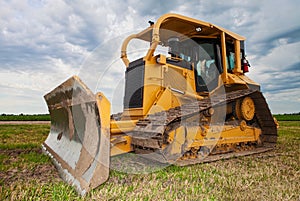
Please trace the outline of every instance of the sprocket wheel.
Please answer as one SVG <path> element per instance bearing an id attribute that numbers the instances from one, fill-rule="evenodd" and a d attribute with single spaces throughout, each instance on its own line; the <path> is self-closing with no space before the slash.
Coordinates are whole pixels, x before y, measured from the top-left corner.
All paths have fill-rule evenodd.
<path id="1" fill-rule="evenodd" d="M 241 112 L 242 118 L 248 121 L 252 120 L 255 114 L 255 107 L 254 102 L 251 97 L 246 97 L 242 100 L 241 107 Z"/>
<path id="2" fill-rule="evenodd" d="M 249 121 L 253 119 L 255 114 L 255 108 L 254 101 L 249 97 L 245 97 L 245 98 L 241 100 L 242 99 L 237 100 L 237 101 L 235 105 L 235 112 L 238 119 L 243 120 Z"/>

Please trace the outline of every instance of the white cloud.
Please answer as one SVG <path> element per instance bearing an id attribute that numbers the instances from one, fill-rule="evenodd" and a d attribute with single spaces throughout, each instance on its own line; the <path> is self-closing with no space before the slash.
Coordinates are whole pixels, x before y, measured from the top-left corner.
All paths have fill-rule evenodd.
<path id="1" fill-rule="evenodd" d="M 277 99 L 291 95 L 298 98 L 292 100 L 296 110 L 300 110 L 296 104 L 299 100 L 298 92 L 295 88 L 299 83 L 297 67 L 300 63 L 300 59 L 297 53 L 300 49 L 299 2 L 295 0 L 255 1 L 215 1 L 197 0 L 183 3 L 177 0 L 173 2 L 153 0 L 146 1 L 130 0 L 123 1 L 105 0 L 99 1 L 91 0 L 87 1 L 55 0 L 35 0 L 21 1 L 0 1 L 0 92 L 0 112 L 28 113 L 47 112 L 42 96 L 63 81 L 74 74 L 78 74 L 94 90 L 102 90 L 111 97 L 116 93 L 124 93 L 112 91 L 117 82 L 123 83 L 124 67 L 120 61 L 113 63 L 120 55 L 120 45 L 123 39 L 130 33 L 139 31 L 148 26 L 148 20 L 154 21 L 161 15 L 168 12 L 174 12 L 217 24 L 247 37 L 247 47 L 248 57 L 253 67 L 248 75 L 261 84 L 271 102 L 270 107 L 277 112 L 285 112 L 285 108 Z M 132 44 L 132 52 L 141 46 Z"/>

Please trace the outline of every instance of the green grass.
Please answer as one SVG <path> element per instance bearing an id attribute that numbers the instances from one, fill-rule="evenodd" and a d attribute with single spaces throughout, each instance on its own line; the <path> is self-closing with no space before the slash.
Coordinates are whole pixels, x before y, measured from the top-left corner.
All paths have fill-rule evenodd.
<path id="1" fill-rule="evenodd" d="M 50 125 L 0 125 L 0 149 L 26 149 L 40 147 L 41 143 L 45 140 L 48 135 L 50 127 Z"/>
<path id="2" fill-rule="evenodd" d="M 79 197 L 73 188 L 61 181 L 56 171 L 47 156 L 42 155 L 38 146 L 48 134 L 49 126 L 45 125 L 22 125 L 0 126 L 1 147 L 6 147 L 7 149 L 0 148 L 0 200 L 300 200 L 300 183 L 300 121 L 280 121 L 279 135 L 277 147 L 272 151 L 266 153 L 203 164 L 183 167 L 171 166 L 153 173 L 145 174 L 127 174 L 112 170 L 108 181 L 92 191 L 83 198 Z M 1 176 L 12 174 L 12 178 L 8 180 L 1 180 Z M 6 139 L 6 146 L 2 145 L 3 139 Z M 15 143 L 14 138 L 22 139 Z M 15 146 L 20 143 L 25 147 Z M 31 144 L 36 145 L 31 148 Z"/>
<path id="3" fill-rule="evenodd" d="M 48 114 L 35 114 L 31 115 L 27 114 L 21 114 L 17 115 L 11 114 L 4 114 L 0 115 L 0 121 L 50 121 L 50 115 Z"/>
<path id="4" fill-rule="evenodd" d="M 300 114 L 276 114 L 278 115 L 272 115 L 279 121 L 300 121 Z"/>

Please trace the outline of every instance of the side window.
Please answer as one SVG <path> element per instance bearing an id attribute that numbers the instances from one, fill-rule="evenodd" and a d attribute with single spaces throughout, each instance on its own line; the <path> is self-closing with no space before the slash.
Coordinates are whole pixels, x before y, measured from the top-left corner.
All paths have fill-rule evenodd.
<path id="1" fill-rule="evenodd" d="M 227 69 L 228 72 L 232 72 L 233 68 L 234 70 L 235 64 L 235 57 L 234 44 L 230 43 L 227 43 L 226 46 L 226 55 L 227 53 L 226 57 Z"/>
<path id="2" fill-rule="evenodd" d="M 210 43 L 200 43 L 198 49 L 198 59 L 196 62 L 196 68 L 198 76 L 202 76 L 204 80 L 205 79 L 209 76 L 209 72 L 216 66 L 216 63 L 214 51 L 214 44 Z"/>
<path id="3" fill-rule="evenodd" d="M 217 87 L 218 83 L 218 79 L 220 71 L 220 67 L 218 56 L 219 56 L 218 51 L 221 50 L 217 48 L 217 46 L 216 41 L 211 41 L 205 40 L 207 41 L 199 41 L 198 44 L 197 51 L 196 49 L 197 54 L 194 65 L 195 66 L 195 70 L 197 91 L 209 91 Z"/>
<path id="4" fill-rule="evenodd" d="M 232 71 L 234 69 L 235 63 L 235 53 L 233 52 L 229 52 L 228 56 L 227 57 L 227 63 L 228 61 L 227 66 L 229 71 Z"/>

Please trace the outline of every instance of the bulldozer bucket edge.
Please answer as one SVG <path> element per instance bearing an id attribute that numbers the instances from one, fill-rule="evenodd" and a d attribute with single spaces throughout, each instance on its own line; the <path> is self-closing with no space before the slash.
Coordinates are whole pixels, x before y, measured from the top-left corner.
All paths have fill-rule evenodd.
<path id="1" fill-rule="evenodd" d="M 78 192 L 82 195 L 103 183 L 108 179 L 109 173 L 110 149 L 110 103 L 101 92 L 95 95 L 88 88 L 77 76 L 73 76 L 49 93 L 44 96 L 47 103 L 51 118 L 51 126 L 49 135 L 42 146 L 44 151 L 51 157 L 53 162 L 57 168 L 63 180 L 74 186 Z"/>

